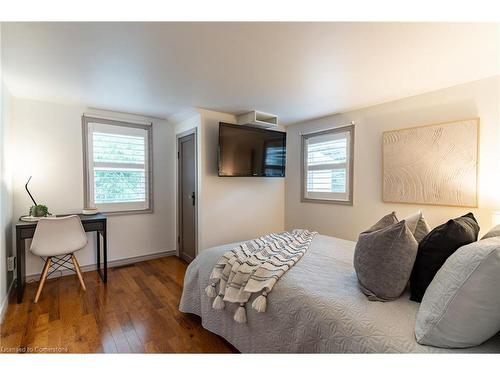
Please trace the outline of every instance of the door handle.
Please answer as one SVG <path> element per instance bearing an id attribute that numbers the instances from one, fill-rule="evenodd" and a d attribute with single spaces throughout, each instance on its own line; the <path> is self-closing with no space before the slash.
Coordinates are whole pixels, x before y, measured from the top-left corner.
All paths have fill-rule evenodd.
<path id="1" fill-rule="evenodd" d="M 195 206 L 195 192 L 192 192 L 192 193 L 190 197 L 192 200 L 192 205 Z"/>

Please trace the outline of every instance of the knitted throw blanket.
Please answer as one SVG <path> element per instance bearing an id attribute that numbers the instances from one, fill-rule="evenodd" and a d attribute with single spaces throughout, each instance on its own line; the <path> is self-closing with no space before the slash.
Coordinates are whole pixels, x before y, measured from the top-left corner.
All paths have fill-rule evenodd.
<path id="1" fill-rule="evenodd" d="M 212 307 L 218 310 L 224 309 L 226 301 L 240 304 L 234 316 L 234 320 L 242 324 L 247 321 L 245 307 L 253 293 L 262 293 L 252 302 L 252 307 L 259 312 L 265 312 L 267 305 L 267 295 L 281 276 L 297 263 L 308 249 L 313 238 L 317 232 L 311 232 L 307 230 L 296 229 L 288 232 L 273 233 L 241 244 L 235 248 L 225 253 L 218 261 L 214 267 L 210 276 L 210 283 L 205 290 L 208 296 L 214 299 Z"/>

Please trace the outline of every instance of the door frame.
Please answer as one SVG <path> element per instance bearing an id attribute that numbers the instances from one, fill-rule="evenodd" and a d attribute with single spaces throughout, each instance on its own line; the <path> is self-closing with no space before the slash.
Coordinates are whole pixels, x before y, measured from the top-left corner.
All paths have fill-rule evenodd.
<path id="1" fill-rule="evenodd" d="M 176 204 L 177 213 L 176 217 L 177 221 L 177 227 L 176 250 L 177 257 L 180 257 L 180 239 L 182 235 L 181 215 L 182 211 L 180 195 L 181 190 L 180 165 L 181 160 L 180 155 L 180 139 L 190 135 L 194 135 L 195 156 L 194 154 L 195 162 L 195 221 L 194 225 L 195 237 L 194 241 L 195 243 L 195 258 L 198 254 L 198 218 L 199 200 L 198 177 L 198 130 L 196 127 L 180 133 L 176 135 L 176 171 L 177 187 L 176 194 L 177 206 Z"/>

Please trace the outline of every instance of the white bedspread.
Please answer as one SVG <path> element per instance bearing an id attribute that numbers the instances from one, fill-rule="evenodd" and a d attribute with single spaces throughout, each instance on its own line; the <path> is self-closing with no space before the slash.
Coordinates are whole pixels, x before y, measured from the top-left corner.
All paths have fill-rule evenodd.
<path id="1" fill-rule="evenodd" d="M 180 307 L 180 311 L 199 315 L 205 328 L 223 337 L 242 352 L 325 352 L 329 353 L 440 352 L 456 353 L 471 352 L 489 352 L 500 353 L 500 334 L 480 346 L 467 349 L 443 349 L 420 345 L 415 341 L 414 334 L 415 321 L 419 304 L 409 300 L 406 292 L 400 299 L 390 302 L 370 302 L 359 289 L 352 262 L 355 242 L 317 235 L 313 240 L 308 251 L 297 264 L 278 281 L 269 297 L 268 309 L 264 315 L 249 308 L 247 325 L 238 324 L 233 319 L 235 307 L 230 306 L 221 311 L 211 309 L 211 300 L 204 291 L 212 268 L 222 254 L 236 245 L 230 244 L 202 251 L 190 265 L 186 273 Z"/>

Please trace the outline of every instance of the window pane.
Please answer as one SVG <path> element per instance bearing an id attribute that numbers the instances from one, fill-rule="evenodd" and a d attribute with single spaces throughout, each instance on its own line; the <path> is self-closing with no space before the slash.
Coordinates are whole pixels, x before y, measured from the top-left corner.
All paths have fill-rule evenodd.
<path id="1" fill-rule="evenodd" d="M 93 154 L 94 162 L 122 163 L 145 164 L 145 152 L 146 146 L 144 137 L 125 135 L 94 132 L 93 135 Z"/>
<path id="2" fill-rule="evenodd" d="M 346 182 L 347 173 L 345 168 L 343 169 L 332 169 L 320 170 L 308 171 L 307 176 L 307 192 L 324 192 L 341 193 L 345 193 L 347 185 Z"/>
<path id="3" fill-rule="evenodd" d="M 303 193 L 302 197 L 303 201 L 331 201 L 332 203 L 347 204 L 352 205 L 352 188 L 350 172 L 353 167 L 351 158 L 353 147 L 354 126 L 350 125 L 326 130 L 315 133 L 311 133 L 302 135 L 302 151 L 304 156 L 302 170 L 304 178 L 302 187 Z"/>
<path id="4" fill-rule="evenodd" d="M 100 168 L 94 168 L 94 191 L 96 204 L 111 203 L 136 202 L 145 202 L 146 198 L 146 188 L 145 171 L 141 170 Z"/>
<path id="5" fill-rule="evenodd" d="M 84 128 L 87 139 L 86 157 L 88 169 L 85 174 L 86 182 L 85 207 L 95 207 L 102 212 L 152 211 L 152 186 L 149 180 L 151 172 L 150 149 L 152 130 L 149 126 L 137 123 L 88 117 L 84 116 Z"/>
<path id="6" fill-rule="evenodd" d="M 317 143 L 309 142 L 307 149 L 307 162 L 309 166 L 314 165 L 328 164 L 335 163 L 345 163 L 347 156 L 347 138 L 339 139 L 320 142 Z"/>

